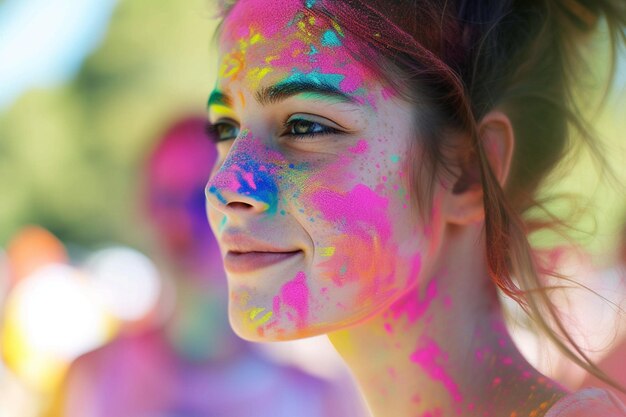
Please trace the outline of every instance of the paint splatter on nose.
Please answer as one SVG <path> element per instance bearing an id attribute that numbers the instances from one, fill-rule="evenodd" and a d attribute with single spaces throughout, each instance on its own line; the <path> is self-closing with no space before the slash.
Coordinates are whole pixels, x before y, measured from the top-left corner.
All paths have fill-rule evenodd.
<path id="1" fill-rule="evenodd" d="M 256 202 L 261 203 L 260 209 L 270 214 L 276 214 L 279 194 L 275 176 L 281 169 L 277 164 L 270 162 L 263 162 L 262 149 L 256 149 L 252 144 L 248 143 L 239 145 L 231 151 L 230 156 L 212 180 L 208 189 L 209 193 L 215 195 L 219 202 L 225 205 L 235 202 L 244 202 L 250 204 Z M 243 136 L 242 141 L 248 140 Z"/>

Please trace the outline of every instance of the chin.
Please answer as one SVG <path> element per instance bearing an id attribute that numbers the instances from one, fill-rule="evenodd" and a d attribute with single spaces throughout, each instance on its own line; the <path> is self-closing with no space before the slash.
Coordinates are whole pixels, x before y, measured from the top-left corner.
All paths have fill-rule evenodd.
<path id="1" fill-rule="evenodd" d="M 272 342 L 296 340 L 321 335 L 333 330 L 329 328 L 315 327 L 297 327 L 290 323 L 282 323 L 279 321 L 269 321 L 264 324 L 259 324 L 252 321 L 246 315 L 239 312 L 232 312 L 228 315 L 231 327 L 237 336 L 247 341 L 254 342 Z"/>

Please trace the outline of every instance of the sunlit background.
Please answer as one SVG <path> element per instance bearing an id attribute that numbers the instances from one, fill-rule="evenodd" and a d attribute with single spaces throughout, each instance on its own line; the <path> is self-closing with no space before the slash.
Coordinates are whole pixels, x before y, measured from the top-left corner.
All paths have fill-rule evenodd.
<path id="1" fill-rule="evenodd" d="M 183 175 L 170 184 L 149 170 L 159 143 L 182 120 L 200 120 L 215 76 L 211 37 L 216 24 L 209 2 L 201 0 L 0 0 L 0 319 L 0 417 L 101 415 L 80 412 L 82 408 L 115 391 L 95 370 L 124 362 L 126 350 L 139 349 L 148 367 L 178 367 L 181 387 L 196 379 L 218 387 L 216 396 L 237 398 L 223 381 L 286 380 L 293 397 L 305 404 L 329 403 L 325 408 L 310 407 L 311 416 L 367 415 L 342 365 L 324 339 L 269 346 L 250 346 L 231 341 L 221 302 L 224 278 L 217 262 L 204 259 L 189 242 L 203 249 L 208 231 L 197 194 L 174 195 L 199 179 Z M 576 221 L 575 237 L 583 251 L 568 251 L 554 262 L 619 306 L 625 298 L 624 274 L 619 271 L 622 231 L 626 215 L 626 64 L 623 52 L 617 67 L 618 76 L 602 113 L 590 105 L 589 116 L 604 139 L 605 154 L 617 179 L 601 181 L 596 164 L 585 154 L 561 170 L 562 178 L 544 191 L 547 196 L 570 191 L 585 197 L 586 214 Z M 127 398 L 128 410 L 111 408 L 108 416 L 251 416 L 243 411 L 207 414 L 216 401 L 207 394 L 202 401 L 181 396 L 159 412 L 132 411 L 139 401 Z M 532 336 L 520 330 L 517 336 L 525 352 L 534 362 L 575 388 L 586 376 L 546 357 Z M 602 37 L 591 41 L 586 51 L 595 77 L 589 82 L 590 102 L 596 102 L 608 66 Z M 305 416 L 283 400 L 271 400 L 282 407 L 255 416 Z M 604 348 L 618 346 L 626 331 L 604 326 L 602 336 L 611 335 Z M 534 238 L 538 247 L 551 248 L 564 239 L 544 233 Z M 163 339 L 168 347 L 163 359 L 148 359 Z M 169 187 L 157 202 L 152 201 L 153 182 Z M 602 315 L 606 304 L 589 302 L 587 311 Z M 176 390 L 165 383 L 153 390 L 156 411 L 158 393 Z M 559 213 L 568 212 L 570 201 L 551 206 Z M 271 393 L 286 393 L 279 382 Z M 168 379 L 170 375 L 156 373 L 155 379 Z M 68 400 L 72 395 L 85 401 Z"/>

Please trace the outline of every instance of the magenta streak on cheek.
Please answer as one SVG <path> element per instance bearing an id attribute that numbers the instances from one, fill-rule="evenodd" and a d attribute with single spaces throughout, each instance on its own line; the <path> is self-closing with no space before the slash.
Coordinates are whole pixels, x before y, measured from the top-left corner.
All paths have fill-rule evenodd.
<path id="1" fill-rule="evenodd" d="M 417 348 L 410 356 L 410 360 L 418 365 L 429 375 L 431 379 L 441 382 L 453 399 L 457 402 L 461 402 L 463 398 L 456 383 L 453 380 L 446 372 L 444 368 L 440 363 L 447 361 L 447 355 L 445 355 L 434 341 L 423 338 L 422 346 Z"/>
<path id="2" fill-rule="evenodd" d="M 346 194 L 337 193 L 327 189 L 322 189 L 312 192 L 309 197 L 314 208 L 320 211 L 325 220 L 332 222 L 340 226 L 343 232 L 355 236 L 366 239 L 370 238 L 374 234 L 379 236 L 384 243 L 391 237 L 391 227 L 387 213 L 388 200 L 378 195 L 365 185 L 359 184 Z"/>
<path id="3" fill-rule="evenodd" d="M 294 279 L 286 283 L 281 287 L 280 294 L 274 297 L 273 303 L 274 317 L 277 318 L 281 317 L 282 312 L 291 320 L 295 322 L 297 328 L 301 329 L 305 327 L 308 321 L 309 311 L 309 289 L 306 283 L 306 276 L 303 272 L 299 272 Z M 285 309 L 282 307 L 288 307 Z"/>
<path id="4" fill-rule="evenodd" d="M 341 233 L 333 239 L 332 246 L 337 248 L 334 255 L 327 261 L 319 265 L 327 271 L 326 275 L 330 277 L 337 285 L 341 286 L 346 282 L 367 282 L 374 286 L 378 286 L 381 277 L 390 277 L 394 271 L 389 260 L 393 255 L 385 249 L 391 234 L 391 228 L 387 214 L 387 199 L 380 197 L 363 184 L 355 186 L 349 193 L 336 193 L 327 189 L 319 189 L 309 195 L 310 205 L 320 212 L 323 219 L 331 224 Z M 374 287 L 365 291 L 375 291 Z"/>
<path id="5" fill-rule="evenodd" d="M 305 205 L 312 207 L 320 213 L 320 218 L 336 231 L 329 244 L 337 249 L 332 256 L 318 265 L 322 278 L 332 280 L 339 288 L 347 283 L 360 282 L 359 292 L 356 296 L 362 306 L 378 297 L 383 297 L 385 292 L 390 291 L 395 281 L 397 245 L 391 243 L 392 228 L 388 213 L 388 199 L 380 196 L 363 184 L 358 184 L 348 193 L 338 193 L 325 188 L 318 188 L 304 197 Z"/>

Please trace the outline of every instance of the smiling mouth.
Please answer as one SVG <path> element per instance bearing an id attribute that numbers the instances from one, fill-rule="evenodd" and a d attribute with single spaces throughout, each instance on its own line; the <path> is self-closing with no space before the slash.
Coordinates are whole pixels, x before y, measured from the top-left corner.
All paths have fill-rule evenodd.
<path id="1" fill-rule="evenodd" d="M 245 252 L 229 251 L 226 254 L 224 258 L 224 266 L 227 272 L 234 273 L 242 273 L 253 272 L 285 261 L 301 254 L 303 250 L 294 250 L 296 251 L 282 252 L 276 252 L 254 251 Z"/>

